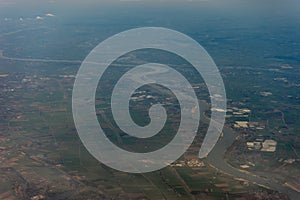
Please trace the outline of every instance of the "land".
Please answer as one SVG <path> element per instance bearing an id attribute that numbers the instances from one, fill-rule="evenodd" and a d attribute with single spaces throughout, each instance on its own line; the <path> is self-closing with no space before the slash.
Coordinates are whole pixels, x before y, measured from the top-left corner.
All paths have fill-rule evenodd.
<path id="1" fill-rule="evenodd" d="M 236 135 L 227 149 L 222 148 L 219 160 L 211 160 L 211 157 L 200 160 L 197 155 L 207 128 L 207 123 L 201 121 L 195 141 L 185 154 L 178 160 L 166 168 L 155 172 L 143 174 L 128 174 L 111 169 L 99 162 L 89 154 L 79 139 L 72 119 L 71 98 L 73 85 L 76 74 L 81 62 L 90 50 L 102 40 L 119 30 L 106 24 L 83 27 L 74 22 L 58 30 L 58 25 L 52 21 L 29 21 L 25 23 L 18 20 L 7 21 L 1 19 L 0 51 L 0 199 L 192 199 L 291 199 L 288 190 L 299 192 L 300 154 L 299 80 L 300 68 L 299 61 L 290 40 L 297 40 L 297 36 L 289 34 L 292 28 L 283 27 L 276 37 L 272 35 L 274 31 L 258 29 L 256 34 L 250 34 L 252 30 L 241 26 L 236 32 L 236 25 L 230 32 L 206 30 L 195 33 L 184 28 L 193 38 L 199 38 L 216 59 L 225 83 L 228 101 L 227 117 L 225 127 Z M 155 144 L 152 140 L 139 142 L 125 134 L 116 127 L 110 112 L 110 92 L 116 80 L 125 72 L 133 66 L 155 60 L 169 65 L 183 73 L 191 82 L 200 101 L 204 101 L 209 105 L 209 95 L 205 84 L 183 59 L 171 58 L 169 54 L 142 51 L 127 55 L 113 65 L 112 69 L 106 72 L 109 79 L 101 80 L 97 93 L 96 108 L 98 119 L 106 131 L 110 140 L 122 148 L 142 152 L 158 149 L 172 140 L 172 134 L 178 125 L 178 104 L 168 92 L 158 87 L 142 88 L 132 98 L 133 119 L 139 124 L 144 125 L 150 121 L 147 113 L 149 105 L 166 100 L 165 105 L 169 110 L 170 118 L 164 131 Z M 282 39 L 283 50 L 277 52 L 272 44 L 259 44 L 273 37 Z M 239 45 L 250 46 L 247 52 L 237 49 Z M 221 170 L 228 165 L 232 173 Z M 210 113 L 208 108 L 204 114 L 209 119 Z M 53 35 L 61 37 L 58 43 Z M 159 96 L 160 92 L 171 96 Z M 241 57 L 232 59 L 233 54 Z M 263 180 L 264 185 L 255 180 Z M 224 132 L 221 140 L 227 137 Z M 262 46 L 257 51 L 256 46 Z M 98 37 L 99 32 L 104 34 Z"/>
<path id="2" fill-rule="evenodd" d="M 156 172 L 140 175 L 131 175 L 115 171 L 104 166 L 93 158 L 85 149 L 80 142 L 73 124 L 70 105 L 71 91 L 74 79 L 74 75 L 68 73 L 48 75 L 38 74 L 34 75 L 13 73 L 9 73 L 1 77 L 2 93 L 1 99 L 4 105 L 1 115 L 3 122 L 1 128 L 1 167 L 4 177 L 3 182 L 6 186 L 3 190 L 3 195 L 11 196 L 11 198 L 52 199 L 62 199 L 66 197 L 73 199 L 80 199 L 85 197 L 103 199 L 107 198 L 136 199 L 146 198 L 153 199 L 162 198 L 171 199 L 210 199 L 221 199 L 226 198 L 233 199 L 244 198 L 248 199 L 259 198 L 282 199 L 287 198 L 284 194 L 278 193 L 266 188 L 262 188 L 246 180 L 236 178 L 218 171 L 205 160 L 201 161 L 196 157 L 201 143 L 201 134 L 186 154 L 178 161 L 165 169 Z M 100 97 L 96 106 L 100 111 L 99 119 L 107 109 L 107 104 Z M 121 135 L 114 140 L 119 145 L 129 141 L 129 146 L 135 143 Z M 202 124 L 198 133 L 204 133 L 208 125 Z M 141 105 L 137 104 L 137 111 L 147 109 Z M 146 112 L 138 112 L 138 116 L 144 116 Z M 148 96 L 140 92 L 141 98 Z M 109 125 L 109 114 L 105 123 Z M 169 141 L 166 136 L 161 142 Z M 11 183 L 10 187 L 7 183 L 7 178 Z M 115 135 L 110 135 L 113 142 Z M 230 149 L 230 153 L 237 152 Z M 14 180 L 10 177 L 19 177 Z M 141 148 L 147 145 L 141 144 Z M 246 145 L 245 141 L 241 144 Z"/>

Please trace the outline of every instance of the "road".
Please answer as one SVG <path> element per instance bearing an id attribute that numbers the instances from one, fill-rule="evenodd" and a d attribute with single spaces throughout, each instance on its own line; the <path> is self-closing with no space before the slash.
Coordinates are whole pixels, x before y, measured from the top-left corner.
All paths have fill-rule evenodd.
<path id="1" fill-rule="evenodd" d="M 230 128 L 225 126 L 223 129 L 223 137 L 221 137 L 215 146 L 206 159 L 208 163 L 222 172 L 227 174 L 235 178 L 238 178 L 246 180 L 254 184 L 270 189 L 278 191 L 283 193 L 288 194 L 289 198 L 293 200 L 300 200 L 300 193 L 287 186 L 285 183 L 281 183 L 275 180 L 274 179 L 274 174 L 266 172 L 264 173 L 264 177 L 259 176 L 246 171 L 241 170 L 233 167 L 228 163 L 224 160 L 225 154 L 227 150 L 233 143 L 238 135 L 239 134 Z M 202 102 L 200 103 L 201 117 L 201 121 L 207 124 L 209 123 L 209 119 L 205 116 L 204 111 L 207 110 L 208 106 L 206 103 Z"/>
<path id="2" fill-rule="evenodd" d="M 292 200 L 296 200 L 300 199 L 300 193 L 288 186 L 289 184 L 285 183 L 281 183 L 274 180 L 274 174 L 266 172 L 264 174 L 264 178 L 239 169 L 233 167 L 224 160 L 225 154 L 227 150 L 233 143 L 235 139 L 238 134 L 232 129 L 228 127 L 223 127 L 223 137 L 220 138 L 216 145 L 210 153 L 206 159 L 208 163 L 222 172 L 234 177 L 235 178 L 240 178 L 248 181 L 260 186 L 282 192 L 288 194 Z M 16 58 L 4 56 L 2 50 L 0 50 L 0 59 L 13 60 L 17 61 L 32 62 L 43 62 L 66 63 L 72 63 L 79 64 L 82 62 L 78 60 L 56 60 L 40 59 L 20 58 Z M 209 109 L 207 103 L 200 103 L 201 117 L 201 121 L 209 125 L 209 120 L 202 111 Z"/>

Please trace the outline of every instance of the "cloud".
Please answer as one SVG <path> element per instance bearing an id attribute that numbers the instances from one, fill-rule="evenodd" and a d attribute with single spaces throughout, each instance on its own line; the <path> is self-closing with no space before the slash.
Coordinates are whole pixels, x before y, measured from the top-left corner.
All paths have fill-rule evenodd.
<path id="1" fill-rule="evenodd" d="M 43 20 L 45 18 L 38 16 L 37 15 L 36 20 Z"/>
<path id="2" fill-rule="evenodd" d="M 44 16 L 51 17 L 55 17 L 55 15 L 51 13 L 48 13 Z"/>

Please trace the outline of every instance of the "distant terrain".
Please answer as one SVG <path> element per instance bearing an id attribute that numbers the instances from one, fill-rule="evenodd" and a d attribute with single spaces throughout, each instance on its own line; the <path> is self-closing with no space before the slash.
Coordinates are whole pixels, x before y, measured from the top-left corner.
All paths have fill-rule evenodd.
<path id="1" fill-rule="evenodd" d="M 56 3 L 38 4 L 26 11 L 24 5 L 6 5 L 2 7 L 0 2 L 0 178 L 0 199 L 199 199 L 297 199 L 300 195 L 300 54 L 300 34 L 299 17 L 292 8 L 263 5 L 237 5 L 233 8 L 202 2 L 179 3 L 170 5 L 166 3 L 152 4 L 127 2 L 107 4 L 95 6 L 74 6 L 67 12 Z M 225 129 L 218 145 L 208 158 L 198 159 L 198 152 L 207 128 L 210 115 L 210 97 L 205 84 L 186 61 L 164 52 L 149 50 L 136 51 L 122 57 L 114 63 L 107 72 L 109 78 L 101 80 L 96 97 L 96 109 L 99 122 L 112 142 L 127 150 L 147 151 L 160 148 L 171 140 L 178 124 L 178 102 L 168 96 L 169 92 L 157 87 L 144 87 L 131 101 L 133 119 L 139 124 L 144 125 L 150 122 L 146 111 L 152 103 L 170 100 L 166 105 L 171 115 L 166 127 L 155 143 L 151 140 L 138 141 L 124 133 L 117 127 L 110 113 L 110 91 L 113 87 L 113 83 L 127 70 L 138 64 L 154 61 L 168 64 L 184 74 L 190 81 L 203 107 L 201 117 L 201 121 L 196 139 L 187 152 L 178 160 L 171 165 L 159 171 L 143 174 L 128 174 L 111 169 L 100 163 L 90 155 L 80 141 L 73 122 L 71 105 L 72 89 L 77 71 L 83 59 L 97 44 L 112 35 L 128 29 L 143 26 L 158 26 L 171 28 L 183 32 L 198 41 L 210 53 L 220 70 L 227 91 L 228 105 Z M 146 98 L 149 94 L 154 98 Z"/>

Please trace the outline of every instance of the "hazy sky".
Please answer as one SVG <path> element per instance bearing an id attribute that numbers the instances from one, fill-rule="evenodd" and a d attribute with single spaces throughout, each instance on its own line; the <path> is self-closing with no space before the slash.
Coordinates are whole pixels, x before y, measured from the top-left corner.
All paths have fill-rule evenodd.
<path id="1" fill-rule="evenodd" d="M 38 13 L 38 11 L 49 12 L 59 10 L 62 12 L 68 12 L 69 10 L 73 10 L 87 12 L 91 9 L 101 9 L 106 6 L 111 6 L 112 9 L 114 5 L 121 10 L 123 5 L 125 9 L 135 8 L 135 6 L 140 6 L 139 9 L 148 8 L 147 6 L 143 7 L 144 4 L 159 7 L 167 10 L 171 10 L 175 8 L 180 11 L 184 12 L 187 7 L 201 10 L 205 6 L 210 10 L 216 14 L 219 12 L 228 12 L 228 14 L 237 14 L 245 12 L 248 12 L 252 14 L 266 13 L 271 15 L 276 14 L 289 15 L 300 16 L 300 0 L 83 0 L 85 1 L 79 0 L 0 0 L 0 16 L 6 14 L 17 14 L 18 12 L 32 14 Z M 155 7 L 151 8 L 155 11 Z"/>

